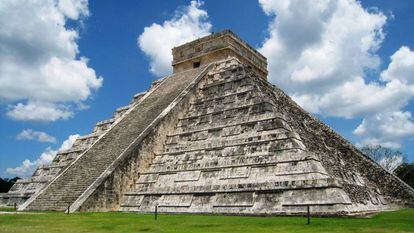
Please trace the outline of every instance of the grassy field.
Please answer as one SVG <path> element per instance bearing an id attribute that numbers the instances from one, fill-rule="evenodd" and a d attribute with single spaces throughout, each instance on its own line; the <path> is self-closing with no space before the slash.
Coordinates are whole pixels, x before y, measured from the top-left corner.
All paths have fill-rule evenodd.
<path id="1" fill-rule="evenodd" d="M 350 232 L 354 233 L 361 232 L 414 232 L 414 209 L 407 209 L 398 211 L 384 213 L 368 218 L 312 218 L 311 225 L 306 225 L 306 218 L 300 217 L 258 217 L 224 216 L 180 215 L 159 215 L 156 222 L 153 215 L 144 214 L 122 213 L 110 212 L 112 213 L 80 213 L 68 215 L 61 213 L 57 213 L 43 212 L 31 214 L 26 213 L 22 214 L 0 214 L 0 232 L 22 232 L 26 233 L 33 232 L 148 232 L 169 232 L 173 233 L 198 232 L 229 232 L 233 233 L 242 232 L 256 233 L 285 232 Z"/>
<path id="2" fill-rule="evenodd" d="M 0 211 L 5 212 L 13 212 L 16 210 L 13 208 L 5 208 L 1 207 L 0 210 Z"/>

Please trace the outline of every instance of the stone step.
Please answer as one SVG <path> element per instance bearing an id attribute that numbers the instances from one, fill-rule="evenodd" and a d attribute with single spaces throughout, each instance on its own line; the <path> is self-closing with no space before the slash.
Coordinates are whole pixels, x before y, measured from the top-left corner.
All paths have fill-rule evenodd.
<path id="1" fill-rule="evenodd" d="M 277 120 L 286 121 L 286 117 L 283 115 L 279 113 L 267 113 L 269 114 L 254 115 L 256 116 L 246 115 L 241 117 L 238 121 L 229 123 L 227 124 L 222 124 L 225 122 L 213 122 L 213 124 L 210 124 L 206 126 L 199 126 L 189 127 L 186 129 L 181 129 L 179 126 L 177 129 L 173 134 L 169 134 L 168 137 L 171 137 L 184 135 L 194 133 L 211 130 L 216 130 L 228 127 L 232 127 L 240 125 L 257 123 L 258 122 L 268 121 L 273 120 Z"/>
<path id="2" fill-rule="evenodd" d="M 215 185 L 191 186 L 169 187 L 164 187 L 156 189 L 152 189 L 149 191 L 131 191 L 124 194 L 126 196 L 153 195 L 191 194 L 204 193 L 217 193 L 240 192 L 254 191 L 258 192 L 273 191 L 289 190 L 304 189 L 334 188 L 341 188 L 342 186 L 337 179 L 329 178 L 322 178 L 324 179 L 304 180 L 298 180 L 267 182 L 242 183 L 234 184 Z"/>

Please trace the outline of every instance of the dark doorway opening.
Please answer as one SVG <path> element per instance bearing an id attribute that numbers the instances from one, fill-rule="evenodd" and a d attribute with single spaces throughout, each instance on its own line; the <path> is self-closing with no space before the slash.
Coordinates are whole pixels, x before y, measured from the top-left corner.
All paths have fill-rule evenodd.
<path id="1" fill-rule="evenodd" d="M 193 62 L 193 68 L 197 68 L 200 67 L 200 62 Z"/>

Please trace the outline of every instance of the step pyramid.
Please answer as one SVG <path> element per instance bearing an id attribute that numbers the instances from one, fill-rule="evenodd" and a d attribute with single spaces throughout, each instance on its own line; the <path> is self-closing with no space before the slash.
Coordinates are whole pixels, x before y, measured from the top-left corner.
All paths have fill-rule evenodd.
<path id="1" fill-rule="evenodd" d="M 313 214 L 324 215 L 351 215 L 396 209 L 414 201 L 414 190 L 365 155 L 326 125 L 305 111 L 281 90 L 267 82 L 266 59 L 232 32 L 225 30 L 180 46 L 173 49 L 173 74 L 163 79 L 120 117 L 94 142 L 45 186 L 20 206 L 20 210 L 47 210 L 68 211 L 104 211 L 113 210 L 143 212 L 153 212 L 156 207 L 160 213 L 203 213 L 261 215 L 285 215 L 304 214 L 309 206 Z"/>

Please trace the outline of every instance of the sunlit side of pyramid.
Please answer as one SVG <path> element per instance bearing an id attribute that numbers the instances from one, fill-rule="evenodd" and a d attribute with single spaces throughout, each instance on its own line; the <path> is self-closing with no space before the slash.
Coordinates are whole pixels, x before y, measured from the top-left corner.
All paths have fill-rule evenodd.
<path id="1" fill-rule="evenodd" d="M 69 211 L 122 211 L 153 212 L 156 205 L 159 212 L 176 213 L 215 213 L 219 214 L 278 215 L 304 214 L 308 205 L 314 215 L 349 215 L 396 209 L 414 201 L 414 190 L 366 156 L 320 121 L 314 118 L 295 103 L 282 91 L 267 82 L 266 58 L 256 51 L 230 31 L 226 30 L 188 43 L 173 49 L 173 74 L 162 79 L 128 106 L 92 142 L 87 144 L 70 162 L 55 173 L 20 206 L 19 210 L 50 210 L 65 211 L 70 206 Z"/>

